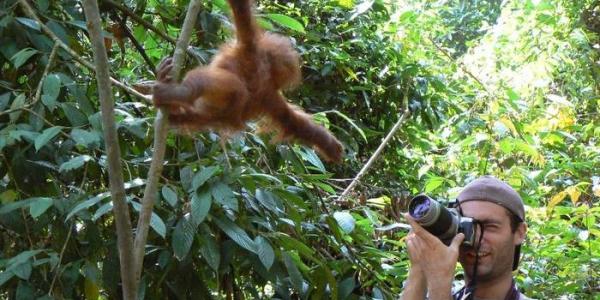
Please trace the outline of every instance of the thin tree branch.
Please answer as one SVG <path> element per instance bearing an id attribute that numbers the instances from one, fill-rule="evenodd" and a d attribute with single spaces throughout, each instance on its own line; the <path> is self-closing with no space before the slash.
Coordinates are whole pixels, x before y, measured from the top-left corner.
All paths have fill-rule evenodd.
<path id="1" fill-rule="evenodd" d="M 120 160 L 121 156 L 114 114 L 114 106 L 112 95 L 109 72 L 108 59 L 103 41 L 99 9 L 96 0 L 84 0 L 83 4 L 94 57 L 96 64 L 96 77 L 98 84 L 99 99 L 101 104 L 102 122 L 107 153 L 109 182 L 112 201 L 114 206 L 113 210 L 117 231 L 122 286 L 124 299 L 131 300 L 137 300 L 137 286 L 135 278 L 135 262 L 133 256 L 133 236 L 128 204 L 127 203 L 123 177 Z"/>
<path id="2" fill-rule="evenodd" d="M 72 221 L 69 225 L 69 230 L 67 236 L 60 253 L 58 262 L 54 268 L 55 272 L 48 293 L 48 295 L 52 296 L 52 292 L 57 279 L 60 274 L 60 265 L 62 261 L 65 251 L 72 234 L 73 229 L 72 226 Z"/>
<path id="3" fill-rule="evenodd" d="M 35 20 L 40 25 L 42 30 L 57 44 L 73 57 L 77 61 L 88 68 L 95 72 L 96 70 L 94 65 L 83 58 L 61 40 L 39 19 L 32 8 L 27 2 L 27 0 L 18 0 L 24 11 L 30 18 Z M 128 92 L 147 101 L 151 101 L 150 96 L 144 95 L 138 92 L 132 88 L 117 80 L 109 76 L 111 82 L 127 91 Z"/>
<path id="4" fill-rule="evenodd" d="M 403 99 L 403 112 L 399 119 L 395 124 L 387 135 L 378 147 L 374 153 L 348 186 L 346 188 L 336 201 L 342 201 L 352 190 L 359 182 L 360 180 L 380 155 L 385 147 L 406 119 L 410 114 L 407 105 L 408 101 L 407 96 L 407 92 L 405 91 Z"/>
<path id="5" fill-rule="evenodd" d="M 151 59 L 148 56 L 144 48 L 139 42 L 133 35 L 127 26 L 127 22 L 126 21 L 127 15 L 123 18 L 118 17 L 120 16 L 115 16 L 116 19 L 119 24 L 125 35 L 131 42 L 151 69 L 151 72 L 156 75 L 155 70 L 155 66 Z"/>
<path id="6" fill-rule="evenodd" d="M 127 7 L 119 3 L 115 2 L 111 0 L 102 0 L 102 2 L 106 3 L 122 12 L 146 28 L 154 32 L 164 39 L 172 44 L 176 44 L 175 40 L 157 28 L 153 25 L 134 13 Z"/>
<path id="7" fill-rule="evenodd" d="M 160 109 L 157 113 L 154 125 L 155 130 L 154 135 L 154 151 L 150 167 L 148 174 L 147 181 L 137 226 L 134 250 L 136 283 L 140 281 L 141 274 L 145 252 L 145 248 L 153 206 L 156 200 L 156 196 L 158 191 L 158 180 L 162 171 L 166 144 L 166 140 L 168 129 L 168 114 Z M 178 79 L 181 67 L 185 58 L 185 53 L 189 45 L 189 41 L 200 9 L 200 0 L 192 0 L 189 5 L 180 36 L 175 49 L 173 60 L 174 66 L 172 70 L 172 78 Z"/>

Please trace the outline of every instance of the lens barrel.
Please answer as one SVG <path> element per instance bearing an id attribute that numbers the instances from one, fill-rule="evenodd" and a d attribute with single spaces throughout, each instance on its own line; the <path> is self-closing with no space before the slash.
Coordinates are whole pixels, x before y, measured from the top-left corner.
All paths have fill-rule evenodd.
<path id="1" fill-rule="evenodd" d="M 448 244 L 457 233 L 458 232 L 459 218 L 457 214 L 453 213 L 438 202 L 431 198 L 425 195 L 418 195 L 411 200 L 409 204 L 409 213 L 414 220 L 432 234 L 436 236 L 445 243 Z"/>

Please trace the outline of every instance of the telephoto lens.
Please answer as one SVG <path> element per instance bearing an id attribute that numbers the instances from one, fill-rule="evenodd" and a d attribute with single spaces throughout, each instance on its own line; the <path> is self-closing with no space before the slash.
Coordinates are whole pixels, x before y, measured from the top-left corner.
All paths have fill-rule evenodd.
<path id="1" fill-rule="evenodd" d="M 411 216 L 416 222 L 429 232 L 440 239 L 444 244 L 449 245 L 456 234 L 461 232 L 465 235 L 465 239 L 462 245 L 473 246 L 475 238 L 473 221 L 471 218 L 463 217 L 454 209 L 448 209 L 438 202 L 424 194 L 415 197 L 410 201 L 408 209 Z"/>

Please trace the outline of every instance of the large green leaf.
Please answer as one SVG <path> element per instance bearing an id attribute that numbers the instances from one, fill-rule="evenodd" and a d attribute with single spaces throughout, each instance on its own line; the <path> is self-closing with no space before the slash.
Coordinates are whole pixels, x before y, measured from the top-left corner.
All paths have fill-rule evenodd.
<path id="1" fill-rule="evenodd" d="M 56 106 L 56 101 L 60 93 L 61 84 L 60 77 L 56 74 L 50 74 L 44 79 L 43 86 L 43 92 L 41 98 L 44 105 L 52 112 Z"/>
<path id="2" fill-rule="evenodd" d="M 193 223 L 197 226 L 202 223 L 209 213 L 212 201 L 212 197 L 210 193 L 204 192 L 199 194 L 198 193 L 194 193 L 191 200 L 191 218 Z"/>
<path id="3" fill-rule="evenodd" d="M 44 146 L 52 139 L 61 132 L 62 128 L 63 127 L 57 126 L 53 127 L 51 127 L 46 129 L 38 136 L 36 138 L 34 143 L 36 151 L 38 151 Z"/>
<path id="4" fill-rule="evenodd" d="M 306 33 L 303 25 L 298 21 L 288 16 L 280 14 L 267 14 L 264 16 L 270 19 L 276 23 L 280 25 L 301 33 Z"/>
<path id="5" fill-rule="evenodd" d="M 274 262 L 275 254 L 272 247 L 271 246 L 267 240 L 261 236 L 257 236 L 254 241 L 257 247 L 257 254 L 260 260 L 263 264 L 267 270 L 269 270 Z"/>
<path id="6" fill-rule="evenodd" d="M 181 261 L 186 257 L 190 250 L 194 239 L 195 231 L 196 227 L 192 223 L 189 214 L 179 219 L 177 224 L 173 231 L 172 238 L 171 242 L 175 257 Z"/>
<path id="7" fill-rule="evenodd" d="M 65 163 L 63 163 L 59 168 L 59 172 L 64 173 L 62 172 L 67 172 L 81 167 L 87 162 L 93 159 L 91 156 L 87 155 L 82 155 L 74 157 Z"/>
<path id="8" fill-rule="evenodd" d="M 288 253 L 284 251 L 282 254 L 284 265 L 285 265 L 289 275 L 290 279 L 291 282 L 294 288 L 297 292 L 302 293 L 304 289 L 304 281 L 302 275 L 299 270 L 294 261 Z"/>
<path id="9" fill-rule="evenodd" d="M 197 190 L 200 187 L 209 179 L 216 173 L 220 170 L 217 166 L 210 166 L 208 167 L 202 168 L 200 171 L 195 174 L 192 180 L 192 186 L 190 190 L 190 192 Z"/>
<path id="10" fill-rule="evenodd" d="M 38 217 L 48 210 L 47 209 L 51 207 L 53 203 L 53 199 L 51 198 L 33 198 L 31 203 L 30 204 L 30 214 L 34 219 Z"/>
<path id="11" fill-rule="evenodd" d="M 165 185 L 164 185 L 161 190 L 161 192 L 163 199 L 173 207 L 175 207 L 178 201 L 178 199 L 177 195 L 169 186 Z"/>
<path id="12" fill-rule="evenodd" d="M 218 246 L 211 235 L 209 229 L 204 229 L 202 237 L 202 243 L 199 250 L 205 260 L 211 268 L 215 271 L 219 271 L 220 259 L 220 254 Z"/>
<path id="13" fill-rule="evenodd" d="M 232 221 L 225 217 L 215 218 L 214 221 L 221 230 L 234 241 L 240 246 L 245 249 L 254 253 L 258 253 L 257 246 L 255 243 L 248 235 L 245 231 Z"/>
<path id="14" fill-rule="evenodd" d="M 15 69 L 19 68 L 24 64 L 34 55 L 38 53 L 39 52 L 35 49 L 31 48 L 24 48 L 17 53 L 12 57 L 11 58 L 11 62 L 12 60 Z"/>
<path id="15" fill-rule="evenodd" d="M 335 212 L 333 216 L 339 225 L 346 234 L 350 233 L 354 230 L 356 221 L 355 220 L 351 214 L 347 212 Z"/>
<path id="16" fill-rule="evenodd" d="M 234 211 L 238 211 L 238 201 L 235 196 L 231 188 L 226 184 L 222 182 L 218 182 L 210 186 L 211 187 L 210 191 L 215 201 L 225 207 Z"/>
<path id="17" fill-rule="evenodd" d="M 74 128 L 71 132 L 71 138 L 79 145 L 81 145 L 87 148 L 90 148 L 96 145 L 100 145 L 102 138 L 100 132 L 94 130 L 90 131 L 77 128 Z"/>

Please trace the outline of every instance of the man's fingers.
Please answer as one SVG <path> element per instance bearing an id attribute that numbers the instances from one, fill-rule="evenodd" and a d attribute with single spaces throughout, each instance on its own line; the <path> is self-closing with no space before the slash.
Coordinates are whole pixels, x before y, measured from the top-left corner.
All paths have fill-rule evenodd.
<path id="1" fill-rule="evenodd" d="M 441 243 L 441 241 L 426 230 L 420 225 L 407 213 L 405 213 L 404 216 L 411 226 L 413 232 L 419 237 L 427 244 L 431 246 L 433 242 L 434 243 Z"/>
<path id="2" fill-rule="evenodd" d="M 460 245 L 464 239 L 465 237 L 463 233 L 458 233 L 453 239 L 451 243 L 450 247 L 458 250 L 458 249 Z"/>

